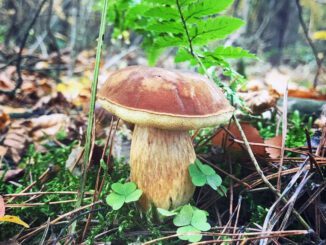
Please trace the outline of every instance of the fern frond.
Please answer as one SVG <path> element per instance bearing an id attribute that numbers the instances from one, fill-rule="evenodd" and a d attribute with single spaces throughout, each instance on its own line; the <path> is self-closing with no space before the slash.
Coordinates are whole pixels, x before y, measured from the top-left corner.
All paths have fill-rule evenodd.
<path id="1" fill-rule="evenodd" d="M 164 33 L 171 33 L 175 34 L 184 33 L 184 30 L 180 24 L 174 21 L 165 21 L 163 22 L 158 22 L 150 24 L 147 26 L 147 30 L 163 33 L 162 31 L 164 31 Z"/>
<path id="2" fill-rule="evenodd" d="M 227 8 L 233 1 L 234 0 L 199 0 L 192 3 L 187 7 L 184 9 L 183 13 L 187 22 L 193 21 L 199 18 L 207 16 L 216 14 Z"/>
<path id="3" fill-rule="evenodd" d="M 159 6 L 157 7 L 153 7 L 151 8 L 143 14 L 147 17 L 151 17 L 158 18 L 164 20 L 177 19 L 179 18 L 179 14 L 177 10 L 174 8 L 163 6 Z"/>
<path id="4" fill-rule="evenodd" d="M 242 57 L 251 58 L 256 58 L 256 56 L 248 51 L 243 49 L 239 47 L 227 46 L 229 47 L 219 46 L 221 47 L 217 47 L 213 52 L 208 52 L 204 54 L 206 55 L 223 58 L 244 58 Z"/>
<path id="5" fill-rule="evenodd" d="M 199 21 L 197 24 L 190 26 L 189 30 L 191 39 L 194 45 L 204 45 L 213 40 L 226 38 L 227 36 L 236 30 L 245 23 L 241 20 L 236 18 L 230 17 L 226 17 L 222 17 L 210 18 L 211 19 Z"/>

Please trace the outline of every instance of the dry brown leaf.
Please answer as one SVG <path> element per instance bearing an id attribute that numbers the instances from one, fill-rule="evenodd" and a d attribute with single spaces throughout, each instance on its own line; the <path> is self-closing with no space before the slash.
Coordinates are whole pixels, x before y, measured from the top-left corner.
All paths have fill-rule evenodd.
<path id="1" fill-rule="evenodd" d="M 39 99 L 33 107 L 32 109 L 33 111 L 38 110 L 42 110 L 51 109 L 51 111 L 55 111 L 57 112 L 61 111 L 65 111 L 73 108 L 73 105 L 66 100 L 62 93 L 58 92 L 59 93 L 54 93 L 50 95 L 44 96 Z"/>
<path id="2" fill-rule="evenodd" d="M 29 110 L 25 108 L 18 108 L 9 106 L 1 105 L 0 104 L 0 109 L 3 113 L 7 114 L 16 113 L 18 114 L 27 112 Z"/>
<path id="3" fill-rule="evenodd" d="M 268 139 L 265 140 L 265 144 L 268 145 L 270 145 L 280 147 L 282 146 L 282 135 L 279 135 L 272 138 Z M 277 158 L 281 156 L 281 149 L 278 149 L 270 147 L 266 147 L 266 151 L 272 159 L 273 158 Z"/>
<path id="4" fill-rule="evenodd" d="M 274 68 L 268 72 L 265 77 L 265 81 L 268 86 L 272 89 L 276 91 L 280 94 L 283 94 L 285 90 L 286 86 L 286 85 L 290 80 L 290 76 L 286 72 L 282 72 L 275 68 Z"/>
<path id="5" fill-rule="evenodd" d="M 0 159 L 7 153 L 8 149 L 9 148 L 0 145 Z"/>
<path id="6" fill-rule="evenodd" d="M 326 128 L 326 105 L 325 103 L 322 107 L 322 110 L 319 118 L 315 120 L 314 125 L 315 126 L 316 126 L 320 129 L 324 128 L 325 126 Z"/>
<path id="7" fill-rule="evenodd" d="M 15 85 L 13 78 L 12 80 L 12 76 L 15 72 L 15 67 L 13 66 L 8 66 L 5 70 L 0 73 L 0 89 L 6 91 L 10 91 L 14 89 Z"/>
<path id="8" fill-rule="evenodd" d="M 13 162 L 17 164 L 20 160 L 26 150 L 26 147 L 29 140 L 27 129 L 22 125 L 22 121 L 15 121 L 15 122 L 11 124 L 9 129 L 6 135 L 4 140 L 3 145 L 8 148 L 8 150 L 6 156 L 10 157 L 13 161 Z"/>
<path id="9" fill-rule="evenodd" d="M 240 97 L 243 98 L 247 105 L 251 110 L 253 114 L 260 114 L 275 106 L 280 96 L 280 95 L 276 90 L 270 89 L 272 90 L 265 90 L 249 92 L 240 94 Z"/>
<path id="10" fill-rule="evenodd" d="M 249 80 L 246 86 L 246 90 L 251 91 L 260 91 L 264 89 L 264 84 L 262 80 L 260 79 L 254 78 L 256 79 L 252 78 L 254 79 Z"/>
<path id="11" fill-rule="evenodd" d="M 326 95 L 321 94 L 317 91 L 313 89 L 308 89 L 300 88 L 298 89 L 289 89 L 288 94 L 289 97 L 304 98 L 309 99 L 322 100 L 326 100 Z"/>
<path id="12" fill-rule="evenodd" d="M 7 126 L 9 124 L 10 120 L 9 116 L 4 112 L 1 110 L 0 111 L 0 130 L 1 130 Z"/>
<path id="13" fill-rule="evenodd" d="M 3 198 L 0 194 L 0 217 L 3 217 L 5 214 L 5 203 Z"/>
<path id="14" fill-rule="evenodd" d="M 65 167 L 76 176 L 80 176 L 81 173 L 79 169 L 75 168 L 77 164 L 78 164 L 81 159 L 82 161 L 82 156 L 84 151 L 84 147 L 78 146 L 76 146 L 76 147 L 72 149 L 69 155 L 67 160 L 66 161 Z"/>
<path id="15" fill-rule="evenodd" d="M 233 142 L 232 137 L 222 129 L 215 136 L 212 140 L 212 143 L 217 146 L 223 146 L 223 142 L 226 136 L 227 136 L 226 145 L 227 148 L 232 151 L 240 152 L 244 150 L 245 149 L 243 145 L 243 144 Z M 258 130 L 252 126 L 248 123 L 242 122 L 241 125 L 244 132 L 246 136 L 248 141 L 251 143 L 264 143 L 262 138 L 259 134 Z M 242 138 L 240 132 L 235 124 L 233 122 L 228 129 L 237 140 L 241 140 L 242 142 Z M 263 156 L 266 154 L 264 147 L 265 146 L 251 146 L 252 150 L 253 150 L 254 154 L 258 155 Z"/>
<path id="16" fill-rule="evenodd" d="M 29 133 L 34 140 L 38 141 L 47 136 L 55 136 L 60 130 L 68 131 L 68 127 L 70 122 L 70 118 L 67 115 L 63 114 L 52 114 L 48 115 L 44 115 L 38 118 L 34 118 L 29 120 L 25 120 L 23 123 L 25 126 L 31 129 Z"/>
<path id="17" fill-rule="evenodd" d="M 2 180 L 2 177 L 4 182 L 9 181 L 10 181 L 21 176 L 24 172 L 24 170 L 19 168 L 17 169 L 13 169 L 6 171 L 0 170 L 0 177 Z"/>

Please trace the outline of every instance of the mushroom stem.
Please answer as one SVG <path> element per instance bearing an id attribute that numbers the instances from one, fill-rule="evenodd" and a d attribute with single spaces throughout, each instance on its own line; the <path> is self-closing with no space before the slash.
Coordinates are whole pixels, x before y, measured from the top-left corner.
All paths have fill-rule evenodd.
<path id="1" fill-rule="evenodd" d="M 156 128 L 146 127 L 136 125 L 133 134 L 131 148 L 131 178 L 143 192 L 140 204 L 145 210 L 149 208 L 152 202 L 157 207 L 167 209 L 174 208 L 187 203 L 193 195 L 195 188 L 191 181 L 188 171 L 188 167 L 196 158 L 191 139 L 187 131 L 179 131 L 165 130 Z"/>

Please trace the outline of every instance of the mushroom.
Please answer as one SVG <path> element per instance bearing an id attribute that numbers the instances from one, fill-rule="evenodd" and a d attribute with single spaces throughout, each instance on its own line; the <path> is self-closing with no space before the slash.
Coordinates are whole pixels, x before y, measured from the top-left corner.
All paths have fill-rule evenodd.
<path id="1" fill-rule="evenodd" d="M 135 124 L 132 138 L 130 158 L 130 171 L 131 178 L 144 193 L 139 203 L 144 209 L 148 209 L 152 203 L 157 207 L 166 209 L 175 208 L 186 203 L 191 199 L 195 188 L 191 181 L 188 171 L 188 166 L 195 161 L 196 156 L 188 130 L 223 124 L 229 120 L 234 110 L 221 91 L 214 83 L 203 76 L 198 74 L 160 68 L 153 68 L 142 66 L 130 66 L 113 73 L 100 90 L 98 96 L 99 103 L 107 110 L 116 115 L 125 121 Z"/>

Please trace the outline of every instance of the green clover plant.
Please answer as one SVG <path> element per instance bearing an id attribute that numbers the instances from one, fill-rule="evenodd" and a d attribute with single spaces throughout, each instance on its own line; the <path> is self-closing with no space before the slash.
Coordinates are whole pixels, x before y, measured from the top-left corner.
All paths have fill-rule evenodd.
<path id="1" fill-rule="evenodd" d="M 189 166 L 189 173 L 191 177 L 192 181 L 192 183 L 196 186 L 203 186 L 207 183 L 212 189 L 217 190 L 219 186 L 221 186 L 222 181 L 221 177 L 217 174 L 213 168 L 200 162 L 197 158 L 194 163 Z"/>
<path id="2" fill-rule="evenodd" d="M 140 198 L 142 194 L 141 190 L 137 188 L 136 184 L 132 182 L 129 182 L 124 184 L 120 183 L 115 183 L 111 185 L 112 192 L 107 196 L 106 200 L 107 204 L 111 206 L 113 210 L 117 210 L 121 208 L 125 203 L 135 202 L 136 201 Z"/>
<path id="3" fill-rule="evenodd" d="M 193 206 L 189 205 L 190 204 L 182 206 L 179 212 L 176 210 L 170 211 L 162 209 L 158 209 L 158 212 L 164 216 L 175 216 L 173 220 L 174 225 L 178 227 L 177 232 L 179 239 L 184 240 L 191 242 L 197 242 L 201 240 L 202 236 L 201 231 L 208 231 L 211 227 L 207 220 L 208 213 Z"/>

